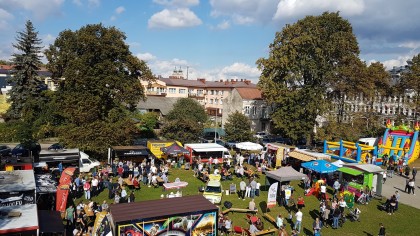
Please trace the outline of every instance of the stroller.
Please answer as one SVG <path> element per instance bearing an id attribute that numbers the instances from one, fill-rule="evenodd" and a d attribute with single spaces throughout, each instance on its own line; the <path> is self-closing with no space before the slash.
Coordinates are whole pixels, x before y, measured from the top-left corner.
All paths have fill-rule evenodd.
<path id="1" fill-rule="evenodd" d="M 355 208 L 354 210 L 350 211 L 348 215 L 347 214 L 347 218 L 349 218 L 349 220 L 353 222 L 356 221 L 360 222 L 360 214 L 361 212 L 359 208 Z"/>
<path id="2" fill-rule="evenodd" d="M 363 191 L 357 200 L 358 203 L 363 205 L 366 204 L 367 204 L 366 197 L 367 199 L 367 196 Z"/>

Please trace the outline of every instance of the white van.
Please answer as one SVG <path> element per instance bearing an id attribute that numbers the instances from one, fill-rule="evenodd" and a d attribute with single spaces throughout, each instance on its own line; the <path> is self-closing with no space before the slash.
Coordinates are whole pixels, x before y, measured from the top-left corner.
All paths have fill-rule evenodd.
<path id="1" fill-rule="evenodd" d="M 63 166 L 71 166 L 78 167 L 81 172 L 90 172 L 94 168 L 100 165 L 100 162 L 95 159 L 89 157 L 89 155 L 80 150 L 76 148 L 74 149 L 70 149 L 48 150 L 41 150 L 39 160 L 46 163 L 50 166 L 55 166 L 62 161 Z"/>

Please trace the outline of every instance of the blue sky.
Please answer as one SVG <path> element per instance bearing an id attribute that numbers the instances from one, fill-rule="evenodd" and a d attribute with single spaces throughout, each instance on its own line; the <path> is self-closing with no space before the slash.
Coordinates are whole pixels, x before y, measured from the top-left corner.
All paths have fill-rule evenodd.
<path id="1" fill-rule="evenodd" d="M 53 43 L 58 34 L 65 29 L 76 30 L 88 24 L 102 23 L 106 26 L 115 26 L 127 34 L 127 41 L 133 54 L 146 61 L 154 74 L 166 77 L 170 75 L 175 67 L 182 68 L 186 77 L 187 66 L 189 79 L 204 78 L 211 80 L 243 78 L 257 82 L 260 73 L 256 67 L 255 62 L 259 57 L 267 57 L 269 44 L 274 40 L 275 32 L 281 31 L 285 24 L 293 23 L 307 15 L 318 15 L 325 11 L 340 11 L 341 16 L 349 20 L 357 37 L 361 51 L 360 57 L 367 62 L 379 61 L 388 67 L 404 65 L 406 61 L 420 52 L 420 5 L 417 0 L 396 1 L 392 0 L 28 0 L 27 0 L 0 0 L 0 59 L 9 59 L 13 51 L 12 45 L 17 31 L 22 31 L 26 20 L 31 20 L 38 31 L 44 45 Z"/>

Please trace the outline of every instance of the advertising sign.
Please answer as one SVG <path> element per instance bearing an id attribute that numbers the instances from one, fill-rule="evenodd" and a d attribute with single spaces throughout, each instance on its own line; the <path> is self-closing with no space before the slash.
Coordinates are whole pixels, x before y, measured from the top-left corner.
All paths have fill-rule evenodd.
<path id="1" fill-rule="evenodd" d="M 276 206 L 276 201 L 278 185 L 278 182 L 276 182 L 271 185 L 268 192 L 267 207 L 267 208 L 271 208 L 275 206 Z"/>
<path id="2" fill-rule="evenodd" d="M 0 207 L 5 206 L 14 206 L 30 204 L 35 204 L 35 193 L 32 189 L 31 191 L 8 192 L 1 192 L 0 195 Z"/>
<path id="3" fill-rule="evenodd" d="M 193 236 L 199 236 L 203 235 L 210 236 L 217 236 L 217 230 L 216 226 L 217 218 L 216 212 L 208 212 L 210 213 L 195 214 L 183 215 L 181 216 L 167 217 L 160 219 L 141 221 L 135 223 L 125 224 L 119 225 L 117 229 L 118 230 L 117 234 L 121 236 Z"/>

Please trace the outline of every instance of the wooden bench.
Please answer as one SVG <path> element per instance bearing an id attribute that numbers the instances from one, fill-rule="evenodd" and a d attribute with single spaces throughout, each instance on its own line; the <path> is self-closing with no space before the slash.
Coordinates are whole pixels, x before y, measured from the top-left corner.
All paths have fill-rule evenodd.
<path id="1" fill-rule="evenodd" d="M 277 229 L 275 228 L 273 229 L 263 230 L 259 232 L 252 234 L 250 235 L 256 236 L 261 235 L 272 234 L 277 232 Z"/>
<path id="2" fill-rule="evenodd" d="M 276 221 L 272 216 L 267 213 L 264 213 L 263 216 L 265 218 L 272 223 L 277 227 L 277 225 Z"/>
<path id="3" fill-rule="evenodd" d="M 221 213 L 224 214 L 231 212 L 235 212 L 250 213 L 256 213 L 259 211 L 257 210 L 253 210 L 241 208 L 232 208 L 225 210 Z"/>

